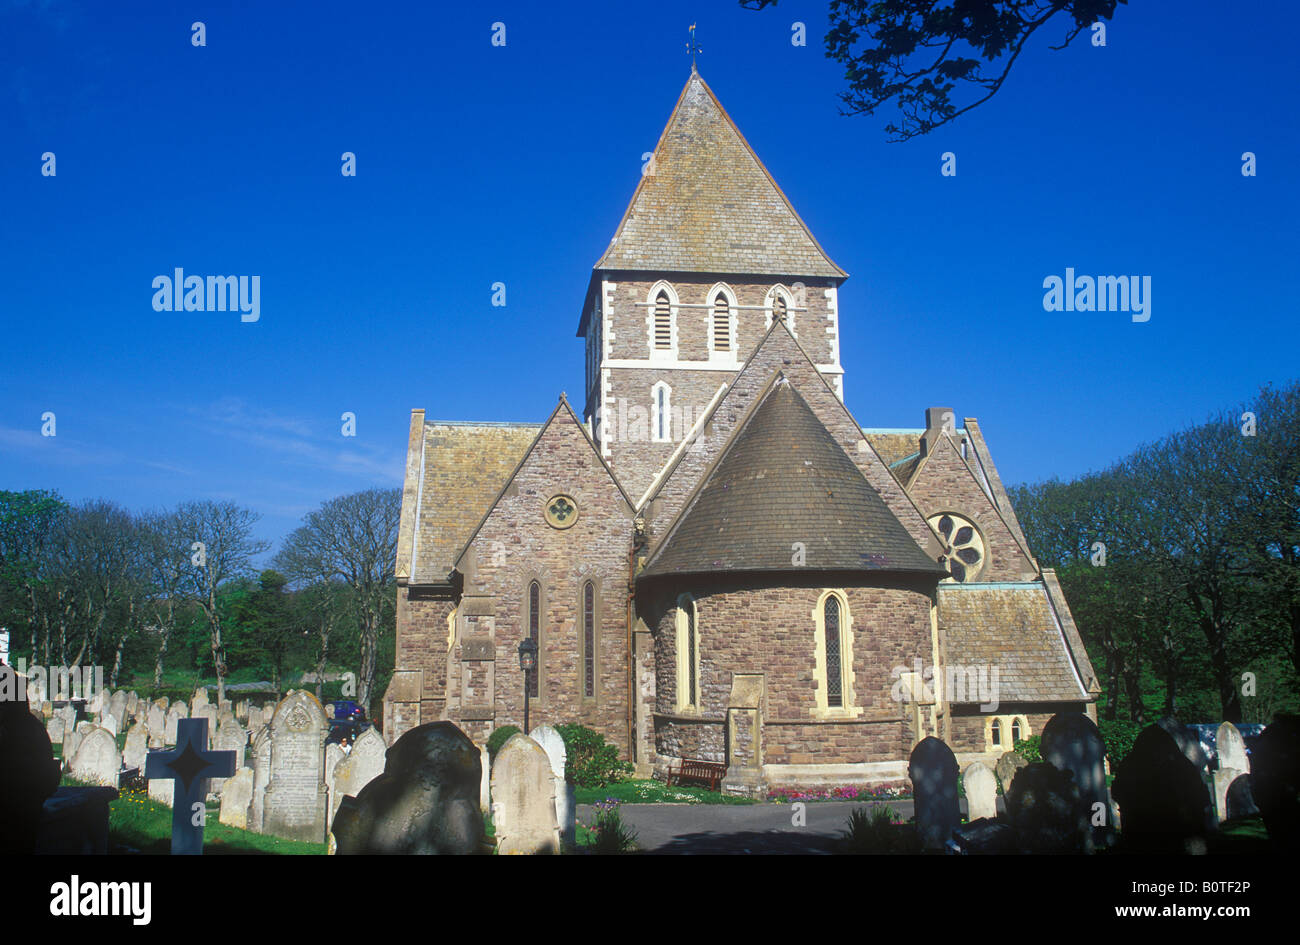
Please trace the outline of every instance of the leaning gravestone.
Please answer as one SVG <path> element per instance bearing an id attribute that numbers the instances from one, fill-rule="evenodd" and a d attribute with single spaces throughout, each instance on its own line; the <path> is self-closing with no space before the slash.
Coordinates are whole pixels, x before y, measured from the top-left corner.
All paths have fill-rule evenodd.
<path id="1" fill-rule="evenodd" d="M 344 796 L 358 796 L 366 785 L 384 772 L 387 747 L 381 735 L 373 728 L 369 728 L 357 738 L 349 754 L 335 767 L 333 778 L 333 789 L 330 795 L 330 821 Z"/>
<path id="2" fill-rule="evenodd" d="M 968 809 L 967 818 L 972 822 L 981 819 L 997 819 L 996 801 L 997 784 L 993 772 L 985 765 L 976 761 L 964 771 L 963 784 L 966 796 Z"/>
<path id="3" fill-rule="evenodd" d="M 1212 822 L 1211 801 L 1196 764 L 1163 725 L 1150 725 L 1140 733 L 1126 757 L 1118 766 L 1111 790 L 1122 814 L 1122 843 L 1135 851 L 1177 853 L 1203 853 L 1206 849 L 1205 837 Z"/>
<path id="4" fill-rule="evenodd" d="M 960 813 L 957 793 L 958 763 L 950 748 L 938 738 L 929 735 L 914 748 L 909 760 L 909 777 L 913 785 L 915 813 L 918 833 L 924 850 L 944 850 L 951 833 L 960 824 Z"/>
<path id="5" fill-rule="evenodd" d="M 491 787 L 493 818 L 499 854 L 525 854 L 558 853 L 560 849 L 560 827 L 556 812 L 554 775 L 550 758 L 542 748 L 528 736 L 519 733 L 512 736 L 498 752 L 492 767 Z"/>
<path id="6" fill-rule="evenodd" d="M 264 794 L 270 775 L 270 741 L 269 726 L 263 726 L 253 738 L 252 749 L 254 778 L 252 789 L 252 799 L 249 812 L 249 829 L 258 832 L 262 832 L 264 817 Z"/>
<path id="7" fill-rule="evenodd" d="M 82 783 L 96 784 L 115 788 L 119 787 L 119 776 L 122 766 L 122 756 L 118 750 L 114 736 L 105 729 L 97 727 L 89 731 L 83 738 L 71 763 L 70 775 Z"/>
<path id="8" fill-rule="evenodd" d="M 221 803 L 219 817 L 219 823 L 247 830 L 254 775 L 252 768 L 242 767 L 237 770 L 234 776 L 224 781 L 221 793 Z"/>
<path id="9" fill-rule="evenodd" d="M 324 778 L 324 742 L 328 731 L 324 709 L 314 696 L 304 690 L 297 690 L 288 694 L 277 706 L 270 725 L 271 744 L 270 777 L 264 796 L 264 832 L 277 836 L 311 842 L 324 842 L 326 838 L 327 794 Z"/>
<path id="10" fill-rule="evenodd" d="M 1060 770 L 1071 773 L 1090 822 L 1093 826 L 1092 837 L 1094 844 L 1105 844 L 1114 825 L 1113 811 L 1107 786 L 1105 766 L 1106 750 L 1098 728 L 1089 717 L 1081 713 L 1059 713 L 1051 718 L 1042 731 L 1040 750 L 1043 760 Z"/>
<path id="11" fill-rule="evenodd" d="M 1028 761 L 1016 751 L 1006 751 L 999 759 L 995 767 L 995 773 L 1002 787 L 1004 793 L 1009 791 L 1013 780 L 1017 772 L 1028 765 Z"/>
<path id="12" fill-rule="evenodd" d="M 1300 852 L 1300 716 L 1279 713 L 1260 735 L 1253 749 L 1252 791 L 1271 841 L 1276 850 L 1285 853 Z"/>
<path id="13" fill-rule="evenodd" d="M 137 721 L 129 730 L 125 740 L 123 752 L 123 764 L 125 768 L 141 768 L 144 764 L 148 749 L 148 728 Z"/>
<path id="14" fill-rule="evenodd" d="M 370 781 L 355 798 L 346 796 L 335 815 L 333 828 L 338 854 L 474 854 L 484 852 L 482 815 L 479 810 L 480 753 L 471 740 L 450 721 L 423 724 L 402 734 L 388 751 L 383 774 Z"/>
<path id="15" fill-rule="evenodd" d="M 1243 737 L 1237 727 L 1230 722 L 1225 721 L 1217 729 L 1215 743 L 1219 769 L 1235 769 L 1243 773 L 1250 773 L 1250 762 Z"/>

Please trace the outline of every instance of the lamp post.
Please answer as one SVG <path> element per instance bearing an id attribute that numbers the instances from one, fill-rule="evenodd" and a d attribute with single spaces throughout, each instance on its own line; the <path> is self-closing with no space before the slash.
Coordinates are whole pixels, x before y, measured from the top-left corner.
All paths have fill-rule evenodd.
<path id="1" fill-rule="evenodd" d="M 537 642 L 529 635 L 519 644 L 518 651 L 520 667 L 523 673 L 524 683 L 524 733 L 529 734 L 529 699 L 531 687 L 531 675 L 535 670 L 537 663 Z"/>

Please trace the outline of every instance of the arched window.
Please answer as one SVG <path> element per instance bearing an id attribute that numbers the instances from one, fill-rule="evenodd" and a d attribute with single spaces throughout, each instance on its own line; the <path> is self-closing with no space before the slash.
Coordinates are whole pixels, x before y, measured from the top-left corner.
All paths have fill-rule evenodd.
<path id="1" fill-rule="evenodd" d="M 787 288 L 781 285 L 776 285 L 768 292 L 766 304 L 766 327 L 770 328 L 775 321 L 785 322 L 791 333 L 797 336 L 795 313 L 795 300 Z"/>
<path id="2" fill-rule="evenodd" d="M 1012 745 L 1021 740 L 1021 729 L 1019 719 L 1016 719 L 1012 721 L 1011 732 Z M 997 744 L 996 739 L 994 744 Z"/>
<path id="3" fill-rule="evenodd" d="M 712 331 L 712 346 L 714 351 L 723 352 L 729 352 L 731 348 L 730 310 L 728 301 L 725 295 L 719 292 L 714 301 Z"/>
<path id="4" fill-rule="evenodd" d="M 1002 742 L 1001 733 L 1002 735 L 1001 720 L 995 718 L 992 723 L 991 730 L 991 742 L 993 746 L 1001 746 Z M 1018 726 L 1013 724 L 1012 733 L 1014 740 Z"/>
<path id="5" fill-rule="evenodd" d="M 660 290 L 655 299 L 653 313 L 653 349 L 667 351 L 672 349 L 671 312 L 671 301 L 666 291 Z"/>
<path id="6" fill-rule="evenodd" d="M 538 683 L 541 670 L 540 630 L 541 612 L 541 590 L 539 582 L 535 580 L 529 584 L 528 609 L 528 631 L 531 638 L 538 646 L 536 667 L 530 675 L 529 686 L 529 693 L 531 697 L 538 697 L 539 687 Z"/>
<path id="7" fill-rule="evenodd" d="M 827 597 L 824 603 L 824 621 L 826 640 L 826 660 L 827 706 L 835 708 L 843 707 L 843 678 L 841 656 L 842 651 L 840 621 L 840 608 L 838 598 L 832 595 Z"/>
<path id="8" fill-rule="evenodd" d="M 699 646 L 696 604 L 690 596 L 685 594 L 678 597 L 676 618 L 677 706 L 679 710 L 699 710 Z"/>
<path id="9" fill-rule="evenodd" d="M 584 695 L 589 698 L 594 697 L 595 691 L 595 591 L 593 582 L 587 580 L 583 589 L 583 619 Z"/>
<path id="10" fill-rule="evenodd" d="M 671 389 L 666 382 L 661 381 L 652 387 L 651 416 L 651 440 L 657 442 L 672 442 L 671 415 Z"/>

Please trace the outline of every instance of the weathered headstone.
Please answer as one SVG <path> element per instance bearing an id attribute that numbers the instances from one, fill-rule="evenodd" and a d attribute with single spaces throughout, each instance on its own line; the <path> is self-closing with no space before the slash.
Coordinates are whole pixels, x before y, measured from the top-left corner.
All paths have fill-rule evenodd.
<path id="1" fill-rule="evenodd" d="M 218 729 L 214 742 L 214 748 L 218 750 L 227 750 L 236 752 L 236 770 L 243 767 L 245 749 L 247 745 L 248 738 L 247 733 L 232 716 L 228 716 L 224 725 Z"/>
<path id="2" fill-rule="evenodd" d="M 479 746 L 481 771 L 479 795 L 480 810 L 484 813 L 488 813 L 491 808 L 490 778 L 491 766 L 490 753 L 485 745 Z"/>
<path id="3" fill-rule="evenodd" d="M 98 727 L 107 731 L 114 736 L 118 735 L 120 730 L 118 717 L 110 712 L 108 712 L 101 715 L 99 722 Z"/>
<path id="4" fill-rule="evenodd" d="M 963 776 L 963 782 L 968 808 L 967 817 L 969 821 L 997 817 L 996 799 L 997 795 L 997 783 L 993 772 L 984 763 L 976 762 L 967 767 Z"/>
<path id="5" fill-rule="evenodd" d="M 478 808 L 480 784 L 480 754 L 473 742 L 450 721 L 423 724 L 402 734 L 388 751 L 384 773 L 367 784 L 356 798 L 345 798 L 335 815 L 333 829 L 339 854 L 472 854 L 484 852 L 482 815 Z"/>
<path id="6" fill-rule="evenodd" d="M 1092 829 L 1092 841 L 1098 845 L 1108 843 L 1108 834 L 1114 829 L 1114 817 L 1107 785 L 1105 765 L 1106 753 L 1105 744 L 1095 723 L 1083 713 L 1059 713 L 1051 718 L 1043 730 L 1041 738 L 1041 754 L 1044 761 L 1063 771 L 1070 771 L 1082 802 L 1085 806 Z"/>
<path id="7" fill-rule="evenodd" d="M 1244 740 L 1239 730 L 1230 722 L 1225 721 L 1217 729 L 1215 741 L 1219 769 L 1235 769 L 1242 773 L 1249 773 L 1251 769 Z"/>
<path id="8" fill-rule="evenodd" d="M 209 705 L 207 687 L 200 687 L 195 690 L 190 707 L 191 717 L 196 717 L 194 713 L 200 706 Z"/>
<path id="9" fill-rule="evenodd" d="M 324 842 L 328 800 L 324 776 L 324 743 L 327 733 L 327 724 L 323 708 L 314 696 L 304 690 L 297 690 L 288 694 L 277 706 L 270 725 L 271 743 L 270 780 L 265 791 L 263 832 L 278 836 L 312 842 Z"/>
<path id="10" fill-rule="evenodd" d="M 62 744 L 64 740 L 64 719 L 60 716 L 54 716 L 48 722 L 46 728 L 47 737 L 52 744 Z"/>
<path id="11" fill-rule="evenodd" d="M 217 716 L 217 710 L 214 706 L 205 703 L 197 707 L 194 711 L 192 717 L 196 719 L 201 718 L 207 721 L 206 731 L 210 740 L 215 735 L 217 724 L 216 720 Z"/>
<path id="12" fill-rule="evenodd" d="M 120 690 L 113 692 L 110 698 L 107 711 L 113 715 L 119 722 L 126 718 L 127 694 Z"/>
<path id="13" fill-rule="evenodd" d="M 240 767 L 234 776 L 224 781 L 221 796 L 219 822 L 225 825 L 247 829 L 252 794 L 254 775 L 252 768 Z"/>
<path id="14" fill-rule="evenodd" d="M 156 704 L 149 704 L 147 712 L 148 741 L 151 748 L 161 748 L 165 743 L 166 721 L 166 711 Z"/>
<path id="15" fill-rule="evenodd" d="M 264 820 L 263 814 L 265 789 L 270 779 L 270 737 L 269 726 L 263 726 L 253 738 L 252 749 L 254 777 L 249 817 L 249 829 L 258 832 L 262 831 Z"/>
<path id="16" fill-rule="evenodd" d="M 995 767 L 995 772 L 1004 792 L 1009 791 L 1016 772 L 1028 765 L 1028 761 L 1016 751 L 1006 751 L 999 759 Z"/>
<path id="17" fill-rule="evenodd" d="M 358 737 L 351 750 L 338 764 L 334 771 L 333 786 L 330 796 L 330 821 L 344 796 L 358 796 L 366 785 L 384 772 L 387 747 L 381 735 L 374 728 L 369 728 Z"/>
<path id="18" fill-rule="evenodd" d="M 1045 762 L 1035 762 L 1018 770 L 1004 796 L 1008 820 L 1015 829 L 1018 850 L 1028 854 L 1070 854 L 1087 852 L 1091 847 L 1091 831 L 1086 807 L 1082 801 L 1071 772 L 1061 770 Z"/>
<path id="19" fill-rule="evenodd" d="M 86 730 L 93 728 L 93 724 L 85 729 L 81 728 L 88 723 L 80 723 L 73 729 L 65 733 L 62 744 L 62 760 L 65 765 L 70 763 L 78 748 Z M 58 720 L 57 715 L 51 722 Z"/>
<path id="20" fill-rule="evenodd" d="M 134 691 L 130 691 L 127 695 L 126 700 L 126 715 L 134 717 L 139 705 L 139 698 L 138 693 Z"/>
<path id="21" fill-rule="evenodd" d="M 123 750 L 123 764 L 125 768 L 142 768 L 148 751 L 148 732 L 147 727 L 137 722 L 131 726 L 126 737 Z"/>
<path id="22" fill-rule="evenodd" d="M 555 782 L 551 761 L 546 752 L 530 737 L 519 733 L 512 736 L 498 752 L 493 764 L 491 781 L 492 807 L 498 854 L 529 854 L 558 853 L 560 849 L 560 825 L 556 815 Z"/>
<path id="23" fill-rule="evenodd" d="M 183 703 L 178 703 L 169 707 L 166 716 L 163 739 L 165 744 L 170 745 L 176 744 L 177 738 L 177 727 L 180 720 L 187 717 L 185 713 Z"/>
<path id="24" fill-rule="evenodd" d="M 1214 795 L 1215 808 L 1219 821 L 1228 820 L 1228 808 L 1227 797 L 1230 785 L 1246 773 L 1238 769 L 1221 767 L 1212 772 L 1212 783 Z"/>
<path id="25" fill-rule="evenodd" d="M 168 779 L 174 782 L 172 835 L 171 854 L 176 855 L 201 855 L 206 814 L 206 798 L 209 779 L 213 777 L 230 777 L 235 773 L 233 753 L 208 751 L 207 718 L 186 719 L 179 724 L 178 746 L 171 751 L 150 752 L 146 760 L 146 779 Z"/>
<path id="26" fill-rule="evenodd" d="M 122 757 L 117 747 L 115 737 L 106 729 L 96 727 L 89 731 L 83 738 L 71 763 L 70 773 L 73 778 L 83 783 L 101 785 L 115 788 L 119 787 L 119 776 L 122 766 Z"/>
<path id="27" fill-rule="evenodd" d="M 1122 814 L 1122 841 L 1125 846 L 1140 851 L 1180 853 L 1203 853 L 1206 849 L 1205 837 L 1213 822 L 1212 802 L 1196 764 L 1163 725 L 1156 724 L 1143 730 L 1118 768 L 1111 790 Z"/>
<path id="28" fill-rule="evenodd" d="M 950 748 L 938 738 L 929 735 L 913 749 L 909 761 L 909 777 L 913 785 L 915 813 L 918 833 L 924 850 L 943 850 L 952 832 L 961 822 L 957 792 L 958 764 Z"/>

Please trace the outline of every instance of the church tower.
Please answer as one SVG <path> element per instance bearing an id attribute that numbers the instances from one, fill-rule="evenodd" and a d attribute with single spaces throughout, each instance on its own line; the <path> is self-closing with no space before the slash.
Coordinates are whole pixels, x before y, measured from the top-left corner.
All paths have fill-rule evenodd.
<path id="1" fill-rule="evenodd" d="M 837 291 L 847 275 L 828 257 L 694 67 L 607 249 L 594 267 L 577 333 L 586 343 L 586 398 L 584 415 L 602 455 L 635 502 L 648 489 L 697 421 L 723 392 L 775 320 L 783 320 L 842 401 L 843 393 Z"/>

